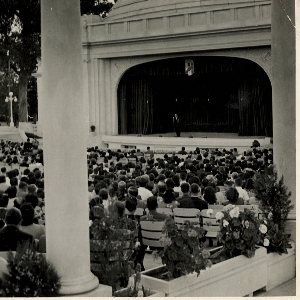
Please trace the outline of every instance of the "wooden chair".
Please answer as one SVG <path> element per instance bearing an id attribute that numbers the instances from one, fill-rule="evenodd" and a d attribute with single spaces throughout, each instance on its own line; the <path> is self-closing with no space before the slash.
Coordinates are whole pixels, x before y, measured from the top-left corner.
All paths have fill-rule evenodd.
<path id="1" fill-rule="evenodd" d="M 208 209 L 213 209 L 213 211 L 221 211 L 225 208 L 224 207 L 223 205 L 208 205 Z"/>
<path id="2" fill-rule="evenodd" d="M 173 210 L 174 220 L 179 230 L 183 224 L 184 225 L 185 222 L 188 221 L 199 224 L 200 226 L 200 222 L 199 217 L 201 218 L 200 210 L 193 208 L 174 208 Z"/>
<path id="3" fill-rule="evenodd" d="M 151 154 L 146 153 L 145 155 L 144 153 L 144 157 L 146 161 L 149 159 L 151 159 Z"/>
<path id="4" fill-rule="evenodd" d="M 142 239 L 142 243 L 146 246 L 148 246 L 154 248 L 162 248 L 164 247 L 160 244 L 159 240 L 162 235 L 162 230 L 164 225 L 164 221 L 154 221 L 148 220 L 146 221 L 140 221 L 141 233 Z"/>
<path id="5" fill-rule="evenodd" d="M 156 209 L 158 213 L 167 214 L 165 215 L 173 216 L 173 213 L 171 208 L 158 208 Z"/>
<path id="6" fill-rule="evenodd" d="M 215 214 L 219 211 L 213 211 L 213 214 L 209 216 L 207 214 L 208 209 L 205 209 L 201 211 L 201 212 L 203 223 L 203 229 L 205 229 L 207 231 L 206 236 L 209 240 L 209 246 L 213 246 L 213 239 L 217 239 L 217 235 L 220 230 L 220 225 L 217 221 L 215 217 Z"/>
<path id="7" fill-rule="evenodd" d="M 144 209 L 142 208 L 136 208 L 135 212 L 134 213 L 135 216 L 140 216 L 140 217 L 144 215 L 145 213 Z"/>
<path id="8" fill-rule="evenodd" d="M 132 162 L 132 163 L 136 164 L 137 160 L 136 162 L 136 158 L 132 157 L 128 157 L 128 162 Z"/>

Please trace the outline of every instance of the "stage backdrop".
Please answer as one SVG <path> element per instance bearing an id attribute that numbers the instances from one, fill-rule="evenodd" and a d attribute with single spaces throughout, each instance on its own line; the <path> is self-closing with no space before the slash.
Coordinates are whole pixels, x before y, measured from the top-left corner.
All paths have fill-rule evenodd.
<path id="1" fill-rule="evenodd" d="M 118 90 L 118 116 L 119 134 L 146 134 L 161 133 L 173 131 L 172 117 L 176 112 L 180 118 L 181 131 L 190 132 L 235 132 L 242 136 L 272 136 L 272 105 L 271 84 L 266 74 L 260 66 L 248 60 L 236 58 L 220 57 L 184 57 L 151 62 L 136 66 L 128 70 L 121 79 Z M 186 75 L 185 62 L 187 58 L 194 61 L 194 73 L 190 76 Z"/>

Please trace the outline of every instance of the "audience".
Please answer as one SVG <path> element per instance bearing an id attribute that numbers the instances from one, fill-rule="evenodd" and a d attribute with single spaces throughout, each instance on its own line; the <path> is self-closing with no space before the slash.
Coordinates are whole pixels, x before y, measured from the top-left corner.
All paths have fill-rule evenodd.
<path id="1" fill-rule="evenodd" d="M 17 208 L 13 207 L 8 209 L 5 216 L 5 221 L 6 225 L 0 231 L 0 251 L 16 251 L 19 246 L 35 247 L 34 237 L 30 234 L 24 232 L 19 229 L 22 220 L 22 216 L 21 211 Z"/>

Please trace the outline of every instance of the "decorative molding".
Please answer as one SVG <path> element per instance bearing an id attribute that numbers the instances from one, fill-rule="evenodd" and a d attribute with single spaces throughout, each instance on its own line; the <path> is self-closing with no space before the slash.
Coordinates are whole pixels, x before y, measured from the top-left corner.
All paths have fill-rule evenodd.
<path id="1" fill-rule="evenodd" d="M 271 47 L 264 47 L 260 48 L 240 49 L 221 50 L 213 51 L 203 51 L 193 52 L 192 54 L 188 52 L 184 52 L 180 54 L 166 54 L 147 56 L 140 56 L 121 58 L 117 58 L 111 59 L 111 77 L 112 89 L 117 90 L 119 82 L 126 71 L 132 67 L 141 64 L 149 62 L 154 61 L 178 57 L 193 56 L 220 56 L 233 57 L 251 60 L 260 66 L 266 73 L 271 81 L 272 76 L 271 75 L 272 71 L 271 58 Z"/>

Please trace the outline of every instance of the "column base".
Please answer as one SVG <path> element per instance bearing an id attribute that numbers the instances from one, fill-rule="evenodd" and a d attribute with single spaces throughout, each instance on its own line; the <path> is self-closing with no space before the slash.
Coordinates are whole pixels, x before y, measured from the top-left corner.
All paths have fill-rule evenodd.
<path id="1" fill-rule="evenodd" d="M 97 277 L 93 274 L 90 272 L 83 277 L 66 280 L 62 279 L 61 282 L 61 287 L 59 292 L 62 296 L 67 295 L 65 296 L 71 295 L 69 296 L 83 293 L 87 293 L 91 291 L 92 291 L 99 286 L 99 282 Z"/>
<path id="2" fill-rule="evenodd" d="M 102 297 L 112 297 L 112 287 L 110 286 L 99 284 L 94 290 L 87 292 L 79 294 L 67 295 L 61 295 L 64 297 Z"/>

